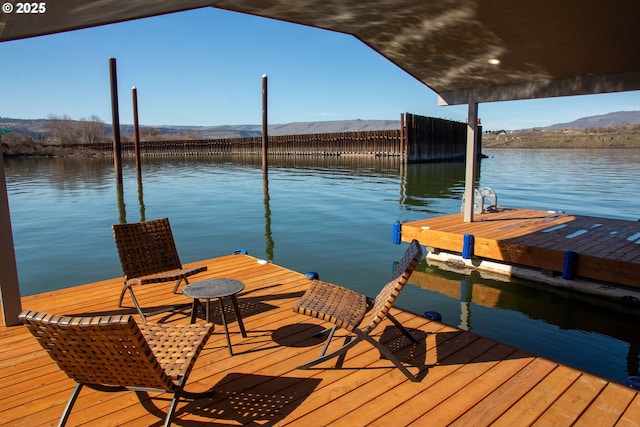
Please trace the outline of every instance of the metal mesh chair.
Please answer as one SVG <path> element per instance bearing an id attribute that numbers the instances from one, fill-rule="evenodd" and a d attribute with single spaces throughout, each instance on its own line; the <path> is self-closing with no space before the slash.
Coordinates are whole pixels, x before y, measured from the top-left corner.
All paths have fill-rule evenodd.
<path id="1" fill-rule="evenodd" d="M 163 218 L 143 222 L 113 225 L 112 229 L 124 275 L 124 283 L 117 306 L 121 307 L 125 292 L 129 290 L 132 299 L 137 310 L 146 322 L 146 318 L 133 292 L 132 286 L 172 281 L 176 281 L 173 292 L 176 293 L 181 282 L 188 283 L 188 277 L 207 270 L 207 266 L 194 266 L 183 268 L 175 244 L 168 218 Z"/>
<path id="2" fill-rule="evenodd" d="M 393 317 L 389 311 L 418 263 L 422 257 L 422 250 L 417 240 L 413 240 L 409 246 L 391 278 L 375 299 L 371 299 L 364 295 L 340 286 L 325 282 L 314 280 L 310 287 L 294 306 L 293 310 L 298 313 L 324 320 L 336 324 L 329 331 L 327 339 L 319 357 L 298 367 L 300 369 L 305 369 L 345 353 L 360 341 L 367 341 L 380 350 L 384 357 L 391 361 L 412 381 L 418 381 L 417 377 L 411 374 L 407 369 L 393 354 L 390 350 L 371 337 L 371 333 L 385 317 L 389 318 L 398 329 L 416 345 L 417 340 Z M 326 353 L 335 331 L 339 327 L 345 329 L 357 337 L 353 340 L 348 340 L 346 344 L 330 353 Z M 367 324 L 361 325 L 367 313 L 371 313 Z"/>
<path id="3" fill-rule="evenodd" d="M 200 393 L 190 393 L 183 389 L 197 357 L 213 331 L 213 324 L 194 324 L 184 325 L 162 324 L 149 324 L 138 325 L 130 315 L 87 317 L 76 317 L 56 316 L 40 312 L 24 311 L 18 316 L 42 346 L 62 370 L 77 383 L 59 421 L 60 426 L 64 426 L 83 385 L 102 391 L 123 391 L 128 390 L 166 392 L 174 395 L 165 420 L 165 426 L 170 425 L 179 398 L 196 399 L 212 396 L 213 390 Z"/>

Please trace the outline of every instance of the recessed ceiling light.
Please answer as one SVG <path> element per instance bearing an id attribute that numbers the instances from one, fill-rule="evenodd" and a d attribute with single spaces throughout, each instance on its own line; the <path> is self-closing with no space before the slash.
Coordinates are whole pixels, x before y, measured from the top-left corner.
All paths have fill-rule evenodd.
<path id="1" fill-rule="evenodd" d="M 489 60 L 488 58 L 488 63 L 492 65 L 498 65 L 502 62 L 499 59 L 495 58 L 490 58 Z"/>

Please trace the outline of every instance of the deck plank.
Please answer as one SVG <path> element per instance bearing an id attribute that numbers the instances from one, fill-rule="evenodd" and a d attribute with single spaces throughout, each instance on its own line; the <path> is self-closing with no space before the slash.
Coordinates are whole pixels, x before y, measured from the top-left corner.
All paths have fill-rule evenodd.
<path id="1" fill-rule="evenodd" d="M 560 365 L 535 386 L 527 391 L 522 397 L 491 425 L 498 427 L 500 426 L 507 427 L 517 425 L 530 425 L 536 421 L 561 395 L 567 391 L 571 384 L 580 376 L 580 371 Z"/>
<path id="2" fill-rule="evenodd" d="M 537 419 L 533 426 L 555 426 L 567 425 L 567 423 L 574 423 L 588 407 L 592 404 L 594 400 L 606 385 L 606 381 L 587 375 L 583 374 L 558 398 L 542 416 Z"/>
<path id="3" fill-rule="evenodd" d="M 524 395 L 529 390 L 537 384 L 553 370 L 557 367 L 556 363 L 540 358 L 533 358 L 527 365 L 500 386 L 492 390 L 484 399 L 480 400 L 449 425 L 456 426 L 465 427 L 489 425 L 505 413 L 510 407 L 518 402 Z"/>
<path id="4" fill-rule="evenodd" d="M 509 360 L 504 360 L 497 363 L 490 369 L 481 376 L 477 378 L 467 386 L 459 390 L 444 403 L 439 405 L 419 418 L 416 425 L 427 422 L 439 425 L 451 425 L 466 412 L 472 409 L 482 401 L 492 392 L 501 386 L 523 368 L 529 364 L 533 359 L 522 354 Z M 467 425 L 479 424 L 486 425 L 481 418 L 472 417 Z"/>
<path id="5" fill-rule="evenodd" d="M 386 320 L 375 331 L 375 337 L 393 348 L 413 373 L 423 372 L 420 382 L 411 382 L 388 361 L 380 358 L 379 351 L 367 343 L 361 343 L 350 350 L 340 368 L 331 360 L 309 370 L 298 370 L 297 366 L 317 356 L 324 339 L 312 337 L 325 326 L 321 321 L 293 313 L 292 306 L 308 286 L 309 279 L 302 274 L 271 264 L 261 265 L 249 255 L 231 255 L 202 261 L 209 268 L 193 280 L 211 277 L 230 277 L 245 281 L 246 288 L 238 298 L 248 336 L 243 338 L 230 311 L 230 332 L 235 355 L 229 356 L 217 307 L 212 313 L 215 331 L 198 359 L 187 386 L 187 390 L 202 391 L 214 385 L 218 393 L 209 399 L 178 404 L 176 424 L 348 426 L 355 425 L 406 425 L 533 425 L 536 421 L 543 425 L 636 425 L 640 414 L 640 396 L 633 390 L 460 329 L 394 308 L 393 313 L 421 343 L 415 347 Z M 56 424 L 74 385 L 55 365 L 24 327 L 2 327 L 0 333 L 0 386 L 4 392 L 0 404 L 0 425 L 35 426 Z M 83 388 L 67 425 L 100 426 L 132 426 L 161 424 L 169 404 L 168 396 L 156 394 L 141 403 L 134 392 L 106 393 Z M 24 307 L 59 314 L 77 315 L 91 313 L 131 313 L 138 317 L 127 296 L 123 308 L 115 306 L 122 284 L 122 277 L 22 298 Z M 139 286 L 135 291 L 144 307 L 160 307 L 188 303 L 191 299 L 171 293 L 173 284 Z M 189 306 L 182 310 L 150 316 L 150 320 L 177 323 L 189 322 L 190 310 Z M 335 339 L 342 339 L 346 334 L 339 330 Z"/>
<path id="6" fill-rule="evenodd" d="M 626 393 L 622 392 L 616 388 L 611 388 L 607 385 L 594 401 L 579 418 L 575 425 L 587 427 L 602 425 L 610 425 L 616 422 L 632 401 L 635 395 L 632 390 L 626 390 Z"/>
<path id="7" fill-rule="evenodd" d="M 640 394 L 636 393 L 631 403 L 627 408 L 618 421 L 615 425 L 617 427 L 628 427 L 637 426 L 639 422 L 640 418 Z"/>

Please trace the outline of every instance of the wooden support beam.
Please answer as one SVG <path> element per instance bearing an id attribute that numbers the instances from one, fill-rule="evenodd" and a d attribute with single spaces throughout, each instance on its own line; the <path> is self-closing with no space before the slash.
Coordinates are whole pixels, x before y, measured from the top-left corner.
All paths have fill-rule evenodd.
<path id="1" fill-rule="evenodd" d="M 22 311 L 21 304 L 21 298 L 17 270 L 11 224 L 7 189 L 2 148 L 0 143 L 0 237 L 0 275 L 0 298 L 2 305 L 3 320 L 5 326 L 12 326 L 19 325 L 18 315 Z"/>
<path id="2" fill-rule="evenodd" d="M 467 132 L 466 165 L 464 202 L 464 209 L 463 216 L 464 222 L 473 222 L 474 194 L 477 165 L 477 153 L 476 138 L 478 111 L 478 103 L 469 103 L 468 109 Z"/>

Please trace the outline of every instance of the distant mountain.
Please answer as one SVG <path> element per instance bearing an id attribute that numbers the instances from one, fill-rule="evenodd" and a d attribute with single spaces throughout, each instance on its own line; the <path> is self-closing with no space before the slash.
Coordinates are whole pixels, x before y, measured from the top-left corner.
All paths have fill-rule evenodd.
<path id="1" fill-rule="evenodd" d="M 269 125 L 268 130 L 269 135 L 288 135 L 320 133 L 398 129 L 400 125 L 399 120 L 357 120 L 322 121 L 316 122 L 299 122 L 283 124 L 275 124 Z M 189 133 L 195 134 L 198 138 L 228 138 L 260 136 L 262 132 L 262 124 L 258 125 L 232 125 L 210 126 L 175 126 L 171 125 L 149 126 L 141 125 L 141 128 L 153 128 L 161 135 L 183 135 Z M 33 137 L 37 135 L 47 136 L 46 119 L 25 120 L 0 117 L 0 128 L 9 128 L 13 132 L 27 134 Z M 133 135 L 133 125 L 120 125 L 121 134 L 128 135 Z M 111 133 L 111 125 L 106 123 L 107 133 Z"/>
<path id="2" fill-rule="evenodd" d="M 268 128 L 269 135 L 288 135 L 320 133 L 398 129 L 400 125 L 398 120 L 357 120 L 322 121 L 314 122 L 298 122 L 282 124 L 271 124 Z M 171 125 L 149 126 L 140 125 L 144 128 L 153 128 L 161 135 L 176 135 L 176 137 L 192 134 L 197 138 L 231 138 L 260 136 L 262 132 L 262 125 L 232 125 L 210 126 L 178 126 Z M 616 126 L 640 123 L 640 111 L 621 111 L 596 116 L 581 118 L 571 122 L 556 124 L 538 129 L 546 130 L 569 129 L 585 130 L 584 129 Z M 12 132 L 26 134 L 36 138 L 48 137 L 46 119 L 14 119 L 0 117 L 0 129 L 9 128 Z M 121 134 L 126 135 L 133 135 L 133 125 L 121 125 Z M 106 123 L 107 133 L 111 133 L 111 126 Z"/>
<path id="3" fill-rule="evenodd" d="M 268 131 L 269 135 L 288 135 L 343 132 L 394 129 L 399 129 L 400 124 L 398 120 L 359 120 L 319 121 L 321 122 L 298 122 L 283 124 L 273 124 L 268 126 Z M 262 125 L 223 125 L 221 126 L 155 126 L 154 128 L 159 130 L 161 134 L 183 134 L 187 132 L 192 132 L 203 138 L 223 138 L 260 136 L 262 133 Z M 129 133 L 133 133 L 133 127 L 129 125 L 125 126 L 121 126 L 121 132 Z"/>
<path id="4" fill-rule="evenodd" d="M 620 111 L 606 114 L 582 118 L 566 123 L 561 123 L 541 128 L 543 130 L 551 130 L 572 129 L 583 130 L 592 128 L 609 127 L 630 124 L 636 124 L 640 123 L 640 111 Z"/>
<path id="5" fill-rule="evenodd" d="M 9 128 L 11 132 L 29 135 L 31 138 L 36 138 L 40 135 L 47 135 L 46 120 L 42 119 L 13 119 L 0 117 L 0 129 L 4 129 Z"/>
<path id="6" fill-rule="evenodd" d="M 359 120 L 330 121 L 312 122 L 299 122 L 277 125 L 269 126 L 269 133 L 275 135 L 289 135 L 298 134 L 321 133 L 329 133 L 355 131 L 367 131 L 376 130 L 399 129 L 400 125 L 399 120 Z"/>

